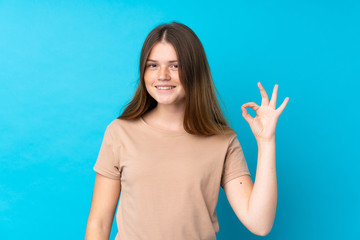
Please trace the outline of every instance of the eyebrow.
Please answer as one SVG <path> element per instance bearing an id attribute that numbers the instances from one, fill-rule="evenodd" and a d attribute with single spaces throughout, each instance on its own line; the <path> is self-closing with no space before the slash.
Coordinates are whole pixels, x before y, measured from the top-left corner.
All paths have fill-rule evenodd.
<path id="1" fill-rule="evenodd" d="M 170 62 L 178 62 L 178 60 L 169 60 L 171 61 L 167 61 Z M 157 62 L 156 60 L 149 59 L 146 61 L 150 61 Z"/>

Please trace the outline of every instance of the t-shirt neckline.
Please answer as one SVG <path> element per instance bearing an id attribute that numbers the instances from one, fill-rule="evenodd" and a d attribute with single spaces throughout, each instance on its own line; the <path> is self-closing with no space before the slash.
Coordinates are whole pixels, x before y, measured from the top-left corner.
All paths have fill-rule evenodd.
<path id="1" fill-rule="evenodd" d="M 173 130 L 168 130 L 155 127 L 150 125 L 146 122 L 145 121 L 142 116 L 139 116 L 140 120 L 143 124 L 144 125 L 148 128 L 154 130 L 154 131 L 163 133 L 171 135 L 183 135 L 188 134 L 185 130 L 181 130 L 177 131 Z"/>

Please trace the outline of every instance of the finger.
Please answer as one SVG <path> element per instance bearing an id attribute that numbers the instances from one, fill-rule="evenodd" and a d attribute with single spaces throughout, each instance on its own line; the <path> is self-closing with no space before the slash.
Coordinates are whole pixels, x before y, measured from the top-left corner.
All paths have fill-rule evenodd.
<path id="1" fill-rule="evenodd" d="M 283 102 L 276 111 L 278 111 L 278 115 L 280 116 L 287 104 L 289 100 L 289 96 L 288 98 L 287 96 Z"/>
<path id="2" fill-rule="evenodd" d="M 247 107 L 249 107 L 252 108 L 255 112 L 261 107 L 258 105 L 254 102 L 248 102 L 250 103 L 246 103 L 242 105 L 242 106 L 246 108 Z"/>
<path id="3" fill-rule="evenodd" d="M 272 95 L 270 102 L 270 106 L 272 106 L 275 110 L 276 108 L 277 96 L 278 88 L 278 84 L 275 84 Z"/>
<path id="4" fill-rule="evenodd" d="M 267 94 L 264 88 L 260 82 L 258 82 L 258 86 L 260 90 L 260 93 L 262 97 L 262 101 L 261 105 L 267 106 L 268 104 L 269 106 L 269 99 Z"/>
<path id="5" fill-rule="evenodd" d="M 249 122 L 252 122 L 254 118 L 251 117 L 251 116 L 247 111 L 244 105 L 241 107 L 242 111 L 242 115 L 249 124 L 251 123 Z"/>

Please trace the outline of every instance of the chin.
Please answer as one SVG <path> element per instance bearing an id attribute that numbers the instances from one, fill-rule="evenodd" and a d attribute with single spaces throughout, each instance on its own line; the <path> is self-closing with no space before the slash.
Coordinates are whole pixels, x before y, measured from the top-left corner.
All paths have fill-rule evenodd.
<path id="1" fill-rule="evenodd" d="M 167 105 L 181 105 L 181 102 L 175 101 L 157 101 L 158 104 Z M 185 105 L 185 100 L 184 103 Z"/>

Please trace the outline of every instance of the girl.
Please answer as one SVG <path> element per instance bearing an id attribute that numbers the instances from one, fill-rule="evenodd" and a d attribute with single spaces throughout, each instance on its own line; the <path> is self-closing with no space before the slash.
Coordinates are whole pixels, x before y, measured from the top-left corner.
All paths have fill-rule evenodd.
<path id="1" fill-rule="evenodd" d="M 275 85 L 270 103 L 264 88 L 258 83 L 262 99 L 261 107 L 253 102 L 242 105 L 242 115 L 249 124 L 258 143 L 259 151 L 256 180 L 253 185 L 243 152 L 236 133 L 228 124 L 219 106 L 204 48 L 195 33 L 189 27 L 177 22 L 158 26 L 149 33 L 141 50 L 140 63 L 140 80 L 134 96 L 121 115 L 107 126 L 94 170 L 97 172 L 90 211 L 84 239 L 109 239 L 112 223 L 117 205 L 116 219 L 118 230 L 115 240 L 214 240 L 219 230 L 216 212 L 219 188 L 223 188 L 231 206 L 237 216 L 247 229 L 257 235 L 266 236 L 270 231 L 274 222 L 277 200 L 277 187 L 275 161 L 275 130 L 277 121 L 288 101 L 288 97 L 277 110 L 276 101 L 278 85 Z M 245 107 L 251 107 L 258 115 L 253 119 L 246 111 Z"/>

